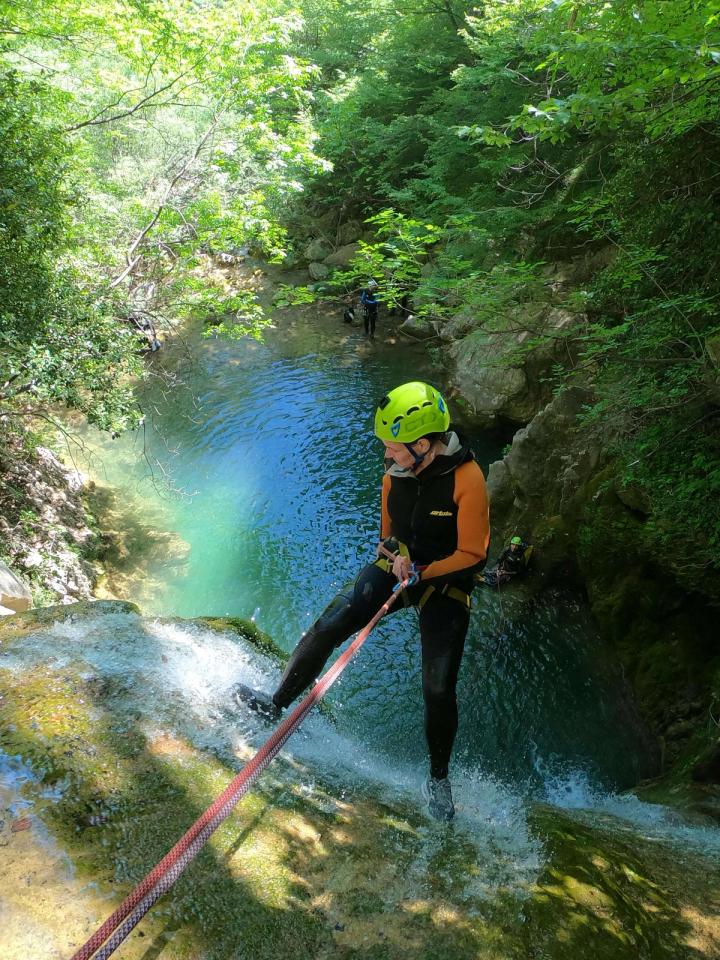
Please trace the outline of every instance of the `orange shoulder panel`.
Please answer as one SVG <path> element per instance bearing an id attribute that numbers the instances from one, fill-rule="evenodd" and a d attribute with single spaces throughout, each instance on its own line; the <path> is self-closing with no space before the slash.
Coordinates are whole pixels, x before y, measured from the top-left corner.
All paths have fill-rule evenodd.
<path id="1" fill-rule="evenodd" d="M 421 575 L 423 580 L 446 575 L 477 564 L 486 557 L 490 539 L 489 506 L 485 479 L 482 471 L 476 461 L 469 461 L 456 468 L 455 479 L 454 500 L 458 507 L 457 522 L 457 550 L 447 558 L 430 563 Z"/>

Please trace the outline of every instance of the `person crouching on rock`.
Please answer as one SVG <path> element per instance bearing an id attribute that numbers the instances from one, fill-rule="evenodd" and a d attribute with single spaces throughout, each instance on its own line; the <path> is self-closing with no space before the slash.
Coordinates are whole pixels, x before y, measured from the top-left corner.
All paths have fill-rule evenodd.
<path id="1" fill-rule="evenodd" d="M 491 570 L 484 571 L 481 576 L 482 581 L 490 586 L 499 587 L 527 571 L 534 548 L 517 535 L 513 535 L 509 544 L 499 556 L 496 567 Z"/>
<path id="2" fill-rule="evenodd" d="M 415 571 L 420 580 L 405 591 L 407 602 L 418 608 L 426 737 L 431 768 L 423 789 L 432 817 L 441 820 L 453 819 L 454 807 L 448 769 L 458 724 L 456 685 L 468 628 L 474 576 L 485 560 L 489 542 L 489 512 L 485 478 L 464 438 L 451 428 L 447 404 L 439 391 L 425 382 L 410 382 L 393 389 L 381 400 L 375 414 L 375 434 L 384 444 L 385 464 L 381 498 L 381 528 L 377 559 L 364 567 L 350 584 L 341 590 L 299 642 L 272 697 L 240 686 L 236 693 L 249 707 L 276 718 L 319 676 L 333 651 L 369 622 L 397 585 Z"/>

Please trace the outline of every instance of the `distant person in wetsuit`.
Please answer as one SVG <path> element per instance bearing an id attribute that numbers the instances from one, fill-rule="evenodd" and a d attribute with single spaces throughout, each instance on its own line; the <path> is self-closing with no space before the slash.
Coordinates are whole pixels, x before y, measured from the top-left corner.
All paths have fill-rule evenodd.
<path id="1" fill-rule="evenodd" d="M 484 563 L 489 543 L 489 508 L 484 476 L 464 438 L 450 427 L 450 417 L 444 397 L 432 386 L 422 382 L 410 382 L 391 390 L 380 402 L 375 414 L 375 435 L 384 443 L 385 469 L 382 486 L 380 542 L 377 559 L 364 567 L 353 581 L 343 588 L 298 642 L 273 696 L 238 685 L 235 695 L 252 709 L 274 718 L 318 678 L 332 652 L 367 623 L 391 594 L 394 586 L 414 572 L 420 580 L 406 589 L 405 597 L 418 609 L 422 660 L 422 685 L 425 708 L 425 730 L 431 769 L 422 790 L 434 819 L 449 820 L 455 815 L 448 769 L 458 724 L 456 685 L 468 627 L 475 574 Z"/>
<path id="2" fill-rule="evenodd" d="M 482 578 L 488 585 L 498 587 L 526 571 L 529 563 L 533 548 L 519 536 L 515 535 L 511 539 L 509 544 L 500 554 L 496 567 L 482 574 Z"/>
<path id="3" fill-rule="evenodd" d="M 360 301 L 364 309 L 364 323 L 365 335 L 374 339 L 376 325 L 378 314 L 379 299 L 378 296 L 378 283 L 373 279 L 371 279 L 361 294 Z"/>

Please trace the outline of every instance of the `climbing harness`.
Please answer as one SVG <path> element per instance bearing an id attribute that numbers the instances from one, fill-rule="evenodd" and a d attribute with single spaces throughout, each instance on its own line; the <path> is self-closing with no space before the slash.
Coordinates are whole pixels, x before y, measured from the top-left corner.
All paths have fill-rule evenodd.
<path id="1" fill-rule="evenodd" d="M 303 721 L 313 706 L 320 700 L 358 651 L 378 622 L 407 588 L 418 582 L 418 574 L 414 571 L 410 576 L 396 585 L 391 595 L 335 662 L 317 682 L 308 694 L 278 726 L 264 744 L 215 801 L 195 822 L 171 850 L 136 887 L 116 910 L 86 942 L 72 956 L 71 960 L 106 960 L 125 939 L 158 899 L 169 890 L 219 825 L 227 818 L 253 782 L 264 770 Z"/>
<path id="2" fill-rule="evenodd" d="M 417 603 L 417 609 L 421 610 L 434 592 L 438 592 L 459 602 L 469 610 L 472 609 L 472 599 L 468 593 L 448 584 L 439 587 L 429 584 Z M 392 570 L 392 566 L 398 555 L 410 558 L 406 544 L 396 540 L 398 544 L 398 554 L 394 554 L 381 543 L 378 546 L 378 550 L 386 559 L 378 559 L 375 565 L 388 572 Z M 407 606 L 407 596 L 405 602 Z"/>

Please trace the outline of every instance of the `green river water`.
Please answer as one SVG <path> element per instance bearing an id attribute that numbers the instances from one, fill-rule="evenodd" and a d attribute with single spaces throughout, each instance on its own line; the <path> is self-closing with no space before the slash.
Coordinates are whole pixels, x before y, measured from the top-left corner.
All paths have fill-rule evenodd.
<path id="1" fill-rule="evenodd" d="M 375 401 L 390 387 L 410 378 L 428 378 L 443 386 L 442 372 L 431 365 L 427 348 L 394 338 L 386 325 L 374 343 L 366 341 L 359 327 L 347 328 L 335 316 L 307 311 L 266 332 L 264 343 L 202 339 L 197 330 L 153 358 L 156 373 L 143 399 L 148 421 L 138 436 L 109 440 L 92 436 L 94 474 L 118 493 L 134 519 L 177 537 L 150 556 L 125 588 L 124 598 L 136 601 L 146 614 L 188 617 L 229 615 L 252 618 L 288 652 L 337 589 L 372 555 L 378 532 L 382 450 L 370 427 Z M 528 787 L 535 793 L 630 785 L 645 765 L 644 742 L 621 685 L 585 607 L 576 596 L 555 592 L 537 597 L 533 583 L 499 594 L 478 588 L 459 686 L 461 720 L 456 753 L 458 763 Z M 408 609 L 383 624 L 331 694 L 340 727 L 356 734 L 359 749 L 369 748 L 384 759 L 422 764 L 425 756 L 415 614 Z M 454 407 L 455 420 L 467 432 L 483 469 L 501 454 L 499 439 L 478 429 Z"/>

